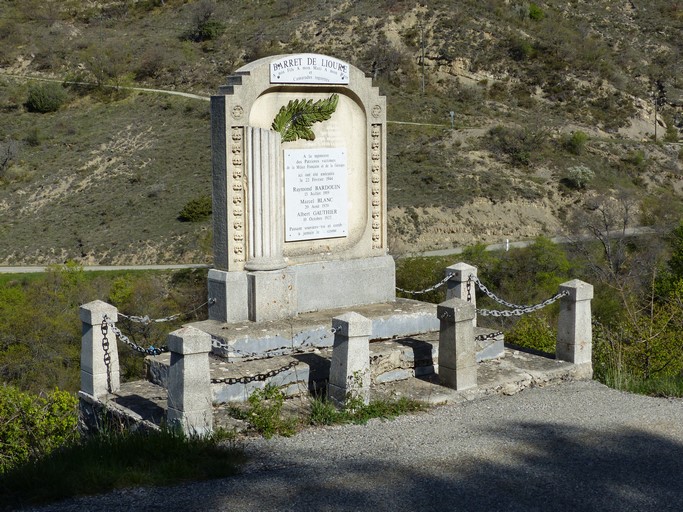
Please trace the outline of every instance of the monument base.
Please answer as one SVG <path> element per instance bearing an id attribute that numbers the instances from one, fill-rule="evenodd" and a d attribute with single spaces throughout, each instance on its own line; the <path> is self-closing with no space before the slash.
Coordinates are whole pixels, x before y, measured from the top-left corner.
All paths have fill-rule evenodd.
<path id="1" fill-rule="evenodd" d="M 260 322 L 290 318 L 300 314 L 314 311 L 391 301 L 395 300 L 395 266 L 392 256 L 383 256 L 343 261 L 326 261 L 293 265 L 280 270 L 228 272 L 211 268 L 208 277 L 209 298 L 214 300 L 209 307 L 209 320 L 229 323 L 248 321 Z"/>

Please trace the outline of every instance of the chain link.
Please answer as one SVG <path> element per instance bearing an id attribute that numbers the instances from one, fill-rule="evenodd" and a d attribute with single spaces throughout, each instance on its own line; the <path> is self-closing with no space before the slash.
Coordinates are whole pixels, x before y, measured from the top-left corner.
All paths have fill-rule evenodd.
<path id="1" fill-rule="evenodd" d="M 300 362 L 295 360 L 277 369 L 264 373 L 251 376 L 217 378 L 211 378 L 211 383 L 218 383 L 231 385 L 239 383 L 244 384 L 256 381 L 264 381 L 288 370 L 298 365 Z"/>
<path id="2" fill-rule="evenodd" d="M 102 338 L 103 358 L 106 369 L 107 377 L 107 388 L 109 393 L 113 392 L 112 391 L 111 378 L 111 363 L 110 344 L 109 340 L 107 336 L 108 330 L 107 316 L 105 315 L 103 318 L 101 325 Z"/>
<path id="3" fill-rule="evenodd" d="M 168 347 L 164 346 L 158 347 L 151 346 L 146 349 L 138 345 L 132 341 L 124 334 L 118 329 L 114 323 L 110 322 L 107 316 L 105 314 L 103 325 L 105 322 L 119 340 L 134 350 L 143 354 L 148 355 L 156 356 L 169 351 Z"/>
<path id="4" fill-rule="evenodd" d="M 536 305 L 524 307 L 519 307 L 512 310 L 499 310 L 477 309 L 477 314 L 484 316 L 502 317 L 521 316 L 525 314 L 528 314 L 541 309 L 555 302 L 568 294 L 566 291 L 565 292 L 561 292 L 546 300 Z"/>
<path id="5" fill-rule="evenodd" d="M 426 289 L 418 291 L 406 290 L 399 287 L 395 287 L 398 291 L 409 294 L 416 295 L 424 294 L 435 290 L 446 283 L 447 281 L 451 279 L 452 275 L 448 274 L 443 280 L 432 286 Z"/>
<path id="6" fill-rule="evenodd" d="M 118 312 L 119 316 L 120 316 L 125 318 L 133 322 L 148 325 L 152 323 L 161 323 L 173 321 L 184 316 L 188 316 L 202 308 L 207 305 L 213 305 L 217 300 L 211 297 L 208 301 L 196 307 L 188 312 L 184 313 L 178 313 L 167 317 L 155 319 L 151 319 L 148 315 L 143 316 L 127 315 Z"/>
<path id="7" fill-rule="evenodd" d="M 496 331 L 498 332 L 493 332 L 488 334 L 484 334 L 475 336 L 475 341 L 483 341 L 496 338 L 499 336 L 505 334 L 501 331 Z"/>

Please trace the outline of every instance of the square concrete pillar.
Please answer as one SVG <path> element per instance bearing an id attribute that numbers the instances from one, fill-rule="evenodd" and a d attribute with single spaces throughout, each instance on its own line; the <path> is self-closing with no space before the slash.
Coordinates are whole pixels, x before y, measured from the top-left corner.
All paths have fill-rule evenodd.
<path id="1" fill-rule="evenodd" d="M 167 420 L 170 425 L 179 426 L 186 435 L 206 435 L 211 433 L 213 429 L 213 413 L 210 384 L 209 361 L 209 353 L 211 349 L 211 338 L 209 334 L 189 326 L 172 332 L 167 339 L 167 344 L 171 354 L 171 359 L 168 377 L 168 405 Z"/>
<path id="2" fill-rule="evenodd" d="M 440 321 L 439 346 L 438 364 L 439 368 L 439 379 L 443 385 L 458 390 L 476 387 L 477 381 L 476 347 L 474 337 L 473 320 L 476 309 L 474 305 L 464 300 L 454 298 L 437 305 L 437 315 Z"/>
<path id="3" fill-rule="evenodd" d="M 82 323 L 81 368 L 81 391 L 95 397 L 99 397 L 118 391 L 120 387 L 120 376 L 119 361 L 116 337 L 108 324 L 117 322 L 117 308 L 100 300 L 96 300 L 81 306 L 79 310 L 79 316 Z M 107 322 L 103 328 L 103 322 L 106 316 Z"/>
<path id="4" fill-rule="evenodd" d="M 328 388 L 328 397 L 339 405 L 343 405 L 349 397 L 355 398 L 360 396 L 365 404 L 369 403 L 370 372 L 369 363 L 369 341 L 372 331 L 372 321 L 355 312 L 350 312 L 332 319 L 332 327 L 335 333 Z"/>
<path id="5" fill-rule="evenodd" d="M 475 314 L 473 320 L 473 325 L 476 326 L 476 282 L 469 282 L 470 277 L 477 277 L 478 268 L 462 262 L 460 262 L 446 268 L 446 276 L 451 276 L 447 282 L 446 301 L 455 298 L 467 301 L 475 306 Z"/>
<path id="6" fill-rule="evenodd" d="M 591 301 L 593 297 L 593 286 L 580 280 L 573 280 L 560 285 L 560 292 L 567 292 L 565 296 L 560 299 L 560 312 L 558 322 L 558 328 L 556 350 L 556 358 L 577 364 L 591 363 L 592 347 Z"/>

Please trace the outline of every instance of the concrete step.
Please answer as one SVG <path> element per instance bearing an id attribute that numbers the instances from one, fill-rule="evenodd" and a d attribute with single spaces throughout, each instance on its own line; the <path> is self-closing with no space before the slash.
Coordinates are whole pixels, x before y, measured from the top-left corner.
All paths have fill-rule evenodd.
<path id="1" fill-rule="evenodd" d="M 503 357 L 481 361 L 477 369 L 477 387 L 459 391 L 440 386 L 436 374 L 419 378 L 412 377 L 407 379 L 381 383 L 374 382 L 371 386 L 371 399 L 395 399 L 404 397 L 432 404 L 460 403 L 495 394 L 512 395 L 531 387 L 542 387 L 577 380 L 589 380 L 592 376 L 591 363 L 575 364 L 517 350 L 506 348 Z M 112 414 L 126 424 L 139 428 L 156 428 L 164 422 L 167 395 L 165 388 L 146 381 L 122 383 L 120 391 L 92 403 L 93 407 L 88 407 L 90 397 L 81 393 L 81 398 L 86 400 L 86 407 L 95 422 L 100 419 L 102 404 Z M 214 427 L 244 429 L 241 421 L 231 417 L 228 406 L 218 404 L 214 409 Z M 287 401 L 290 408 L 305 410 L 311 403 L 305 395 Z"/>
<path id="2" fill-rule="evenodd" d="M 286 396 L 295 396 L 318 390 L 324 390 L 328 378 L 332 351 L 331 346 L 266 358 L 247 360 L 231 360 L 215 355 L 211 355 L 210 366 L 213 402 L 218 403 L 238 402 L 245 401 L 256 390 L 271 384 L 282 388 Z M 370 343 L 370 362 L 371 380 L 373 384 L 382 384 L 417 377 L 428 377 L 438 371 L 438 331 L 424 334 Z M 486 329 L 476 328 L 474 333 L 478 338 L 477 362 L 499 358 L 504 354 L 503 336 Z M 147 356 L 148 381 L 166 388 L 170 355 L 166 353 L 158 356 Z"/>

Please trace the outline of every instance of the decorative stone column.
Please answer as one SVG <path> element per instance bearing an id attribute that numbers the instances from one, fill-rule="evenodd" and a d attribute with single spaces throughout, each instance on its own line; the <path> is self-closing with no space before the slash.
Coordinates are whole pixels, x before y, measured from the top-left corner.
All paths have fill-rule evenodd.
<path id="1" fill-rule="evenodd" d="M 281 136 L 279 132 L 247 126 L 245 130 L 246 175 L 248 180 L 247 203 L 249 224 L 248 229 L 248 252 L 245 270 L 260 271 L 278 270 L 287 266 L 282 254 L 284 241 L 284 180 L 281 159 Z"/>
<path id="2" fill-rule="evenodd" d="M 565 296 L 560 299 L 560 308 L 556 349 L 556 358 L 577 364 L 591 363 L 592 341 L 591 302 L 593 295 L 593 286 L 580 280 L 573 280 L 560 285 L 560 292 L 568 292 Z"/>
<path id="3" fill-rule="evenodd" d="M 82 323 L 81 368 L 81 391 L 96 398 L 118 391 L 120 387 L 120 377 L 119 362 L 116 337 L 106 324 L 103 334 L 103 321 L 106 315 L 108 321 L 115 324 L 118 320 L 117 313 L 117 308 L 100 300 L 96 300 L 81 306 L 79 310 L 79 316 Z"/>
<path id="4" fill-rule="evenodd" d="M 186 435 L 197 435 L 201 436 L 210 434 L 213 429 L 213 413 L 210 384 L 209 361 L 209 353 L 211 349 L 211 338 L 209 334 L 189 326 L 172 332 L 167 339 L 167 344 L 171 354 L 171 359 L 168 378 L 168 399 L 167 422 L 171 425 L 180 427 Z"/>
<path id="5" fill-rule="evenodd" d="M 462 262 L 460 262 L 446 268 L 446 275 L 451 277 L 447 282 L 446 301 L 455 298 L 467 301 L 475 306 L 475 313 L 473 319 L 473 325 L 476 326 L 476 285 L 473 281 L 470 286 L 469 294 L 467 289 L 470 276 L 477 277 L 478 268 Z"/>
<path id="6" fill-rule="evenodd" d="M 365 404 L 369 403 L 370 374 L 369 361 L 369 338 L 372 332 L 372 321 L 355 312 L 349 312 L 332 319 L 332 327 L 335 332 L 328 387 L 328 397 L 339 405 L 343 405 L 349 397 L 361 397 Z"/>
<path id="7" fill-rule="evenodd" d="M 477 386 L 477 373 L 476 352 L 474 336 L 474 330 L 472 321 L 475 315 L 475 306 L 468 302 L 457 298 L 453 298 L 438 305 L 437 310 L 437 315 L 440 321 L 438 371 L 440 380 L 443 385 L 458 390 L 468 389 Z"/>

